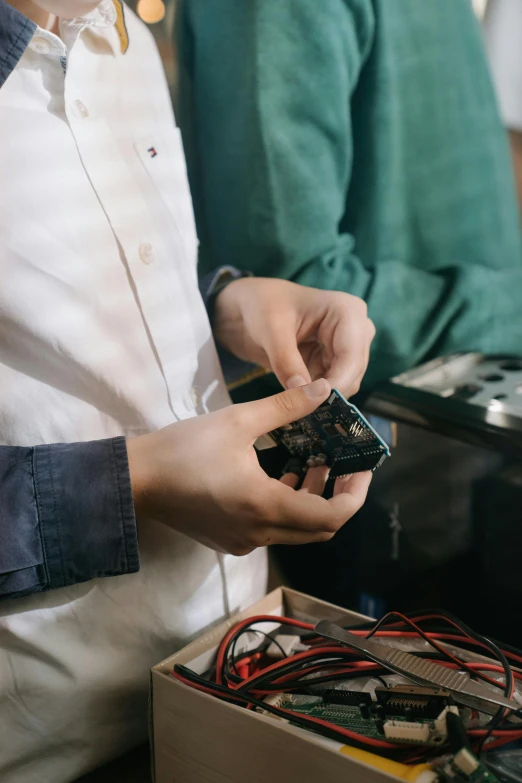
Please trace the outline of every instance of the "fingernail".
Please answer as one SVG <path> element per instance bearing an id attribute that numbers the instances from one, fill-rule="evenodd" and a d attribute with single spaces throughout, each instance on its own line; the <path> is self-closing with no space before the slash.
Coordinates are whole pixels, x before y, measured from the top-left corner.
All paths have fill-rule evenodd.
<path id="1" fill-rule="evenodd" d="M 321 378 L 309 384 L 303 386 L 303 389 L 307 395 L 311 398 L 318 398 L 325 397 L 328 393 L 330 389 L 329 383 L 323 378 Z"/>
<path id="2" fill-rule="evenodd" d="M 299 375 L 294 375 L 287 380 L 286 385 L 286 389 L 290 389 L 306 385 L 306 380 L 303 376 Z"/>

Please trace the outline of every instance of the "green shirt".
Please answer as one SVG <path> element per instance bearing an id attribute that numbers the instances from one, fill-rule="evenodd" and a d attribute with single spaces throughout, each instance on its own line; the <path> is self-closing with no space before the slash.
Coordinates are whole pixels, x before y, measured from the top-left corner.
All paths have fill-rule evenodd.
<path id="1" fill-rule="evenodd" d="M 367 380 L 369 384 L 400 372 L 428 358 L 458 350 L 522 353 L 522 259 L 519 222 L 507 142 L 499 120 L 480 33 L 469 0 L 186 0 L 179 13 L 180 113 L 201 244 L 200 262 L 204 271 L 228 263 L 259 275 L 281 277 L 319 288 L 343 290 L 364 297 L 377 328 Z"/>

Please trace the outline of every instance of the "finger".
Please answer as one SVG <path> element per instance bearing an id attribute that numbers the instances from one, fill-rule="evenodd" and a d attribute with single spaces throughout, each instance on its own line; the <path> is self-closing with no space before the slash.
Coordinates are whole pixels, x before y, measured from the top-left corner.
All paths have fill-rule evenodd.
<path id="1" fill-rule="evenodd" d="M 260 436 L 277 428 L 297 420 L 313 412 L 328 396 L 330 392 L 330 384 L 324 379 L 319 379 L 314 382 L 298 388 L 285 391 L 267 398 L 237 405 L 230 409 L 233 415 L 238 416 L 240 424 L 246 427 L 252 442 Z"/>
<path id="2" fill-rule="evenodd" d="M 358 388 L 359 380 L 365 373 L 369 362 L 370 347 L 375 331 L 373 324 L 368 318 L 362 319 L 351 314 L 346 314 L 335 328 L 333 341 L 330 347 L 331 353 L 331 361 L 330 366 L 325 376 L 333 386 L 349 396 Z"/>
<path id="3" fill-rule="evenodd" d="M 316 495 L 322 495 L 327 481 L 330 470 L 328 466 L 321 466 L 319 467 L 310 468 L 307 472 L 300 491 Z"/>
<path id="4" fill-rule="evenodd" d="M 375 334 L 375 328 L 373 327 L 373 323 L 369 321 L 373 328 L 369 331 L 367 343 L 367 348 L 364 356 L 363 365 L 363 371 L 360 376 L 353 381 L 351 388 L 347 390 L 346 395 L 348 398 L 357 393 L 362 385 L 363 379 L 370 360 L 371 343 Z"/>
<path id="5" fill-rule="evenodd" d="M 293 489 L 297 486 L 299 482 L 300 476 L 294 473 L 286 473 L 279 479 L 280 483 L 289 487 Z"/>
<path id="6" fill-rule="evenodd" d="M 312 531 L 307 531 L 279 526 L 273 526 L 266 529 L 266 538 L 263 546 L 276 545 L 299 545 L 313 543 L 320 543 L 330 540 L 336 532 Z"/>
<path id="7" fill-rule="evenodd" d="M 366 497 L 370 483 L 373 477 L 373 473 L 369 471 L 364 472 L 338 478 L 335 483 L 333 497 L 335 498 L 347 494 L 358 503 L 362 506 Z"/>
<path id="8" fill-rule="evenodd" d="M 287 334 L 284 329 L 279 331 L 273 338 L 264 341 L 263 348 L 268 358 L 271 369 L 285 389 L 293 389 L 310 383 L 311 377 L 308 369 L 298 348 L 295 334 Z"/>
<path id="9" fill-rule="evenodd" d="M 349 485 L 349 482 L 353 475 L 354 474 L 349 474 L 345 476 L 340 477 L 335 480 L 334 487 L 333 496 L 340 494 L 344 491 L 345 486 Z"/>
<path id="10" fill-rule="evenodd" d="M 262 488 L 260 492 L 260 518 L 265 524 L 290 528 L 316 534 L 334 532 L 346 522 L 360 507 L 364 501 L 366 494 L 366 480 L 359 480 L 354 483 L 352 495 L 352 487 L 345 487 L 344 492 L 328 500 L 324 500 L 321 496 L 293 490 L 279 482 L 268 480 L 274 483 Z"/>

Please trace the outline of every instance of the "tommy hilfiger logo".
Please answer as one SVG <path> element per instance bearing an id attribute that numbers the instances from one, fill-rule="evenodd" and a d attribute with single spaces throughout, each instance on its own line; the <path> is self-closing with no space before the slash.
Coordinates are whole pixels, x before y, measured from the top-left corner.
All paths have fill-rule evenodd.
<path id="1" fill-rule="evenodd" d="M 151 147 L 147 150 L 151 158 L 152 158 L 156 157 L 158 153 L 157 152 L 155 148 L 156 147 Z"/>

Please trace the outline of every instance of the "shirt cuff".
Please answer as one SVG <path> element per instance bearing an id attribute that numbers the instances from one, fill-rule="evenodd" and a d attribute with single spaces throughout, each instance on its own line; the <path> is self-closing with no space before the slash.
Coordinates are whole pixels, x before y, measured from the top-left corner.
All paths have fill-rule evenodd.
<path id="1" fill-rule="evenodd" d="M 46 445 L 34 447 L 33 465 L 35 492 L 47 579 L 47 588 L 52 589 L 90 580 L 94 578 L 115 576 L 139 571 L 139 556 L 136 524 L 125 438 L 117 438 L 83 443 Z"/>
<path id="2" fill-rule="evenodd" d="M 226 265 L 217 268 L 199 277 L 199 289 L 208 313 L 216 296 L 227 284 L 239 279 L 252 276 L 251 272 L 243 272 L 232 266 Z"/>

